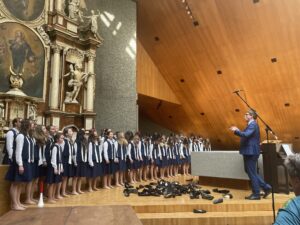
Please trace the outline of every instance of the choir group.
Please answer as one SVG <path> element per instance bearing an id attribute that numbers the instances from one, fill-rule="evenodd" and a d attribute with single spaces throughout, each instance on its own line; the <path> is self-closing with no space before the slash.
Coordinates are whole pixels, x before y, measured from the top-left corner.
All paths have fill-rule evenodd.
<path id="1" fill-rule="evenodd" d="M 130 131 L 113 133 L 111 129 L 106 129 L 99 135 L 95 128 L 88 131 L 69 126 L 64 129 L 63 133 L 58 131 L 56 126 L 48 126 L 36 125 L 32 120 L 15 118 L 13 122 L 13 128 L 7 132 L 4 150 L 4 163 L 10 165 L 5 178 L 11 182 L 10 192 L 11 200 L 11 208 L 15 210 L 23 210 L 27 207 L 24 204 L 36 204 L 33 194 L 36 189 L 38 181 L 47 185 L 47 203 L 53 203 L 68 195 L 67 189 L 69 182 L 73 185 L 71 194 L 75 195 L 84 193 L 81 189 L 83 179 L 87 180 L 89 193 L 98 190 L 100 180 L 103 188 L 108 189 L 113 188 L 112 183 L 116 186 L 123 186 L 126 181 L 131 183 L 148 180 L 176 176 L 180 173 L 185 175 L 189 174 L 192 151 L 211 151 L 209 140 L 194 136 L 190 137 L 175 135 L 166 136 L 157 134 L 142 136 L 138 132 L 134 134 Z M 21 191 L 25 183 L 25 201 L 22 205 L 20 199 Z"/>

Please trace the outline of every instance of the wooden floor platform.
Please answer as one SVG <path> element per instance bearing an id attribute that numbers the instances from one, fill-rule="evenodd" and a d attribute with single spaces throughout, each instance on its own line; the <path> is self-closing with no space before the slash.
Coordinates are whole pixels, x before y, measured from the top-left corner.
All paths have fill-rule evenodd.
<path id="1" fill-rule="evenodd" d="M 53 208 L 83 206 L 121 206 L 126 205 L 131 206 L 142 223 L 146 225 L 161 225 L 176 224 L 180 225 L 191 224 L 211 225 L 215 224 L 222 225 L 228 224 L 232 225 L 239 224 L 244 225 L 271 224 L 273 220 L 272 211 L 272 206 L 271 195 L 266 199 L 255 201 L 244 200 L 244 197 L 250 194 L 250 190 L 229 189 L 233 195 L 233 199 L 229 199 L 220 204 L 214 204 L 210 201 L 202 199 L 195 199 L 191 200 L 188 195 L 180 196 L 175 198 L 167 199 L 160 197 L 142 197 L 132 194 L 128 197 L 123 196 L 123 187 L 108 190 L 103 188 L 100 191 L 73 196 L 63 199 L 54 204 L 46 204 L 44 209 L 46 213 L 48 208 Z M 276 212 L 286 201 L 294 196 L 293 194 L 288 195 L 284 194 L 275 194 Z M 181 183 L 188 183 L 185 181 L 192 177 L 186 176 L 180 176 L 167 180 L 172 181 L 178 181 Z M 208 211 L 204 214 L 194 214 L 192 209 L 203 209 Z M 202 186 L 202 189 L 212 190 L 214 188 L 221 188 L 223 187 Z M 221 194 L 211 192 L 216 198 L 220 198 Z M 101 224 L 102 223 L 96 223 L 92 225 Z M 46 225 L 47 223 L 42 223 Z"/>
<path id="2" fill-rule="evenodd" d="M 11 211 L 6 214 L 0 218 L 0 224 L 3 225 L 41 225 L 39 224 L 48 225 L 52 224 L 59 225 L 86 225 L 90 224 L 97 225 L 116 225 L 123 224 L 138 225 L 142 225 L 141 221 L 139 220 L 134 212 L 130 206 L 80 206 L 76 207 L 50 208 L 31 208 L 24 211 Z"/>
<path id="3" fill-rule="evenodd" d="M 170 213 L 158 213 L 154 214 L 144 213 L 138 214 L 138 216 L 144 225 L 163 225 L 167 224 L 178 225 L 183 225 L 187 224 L 192 225 L 230 225 L 234 224 L 245 225 L 251 225 L 272 224 L 273 219 L 271 211 L 250 211 L 248 212 L 246 211 L 242 213 L 240 212 L 210 212 L 203 214 L 195 214 L 190 212 Z"/>

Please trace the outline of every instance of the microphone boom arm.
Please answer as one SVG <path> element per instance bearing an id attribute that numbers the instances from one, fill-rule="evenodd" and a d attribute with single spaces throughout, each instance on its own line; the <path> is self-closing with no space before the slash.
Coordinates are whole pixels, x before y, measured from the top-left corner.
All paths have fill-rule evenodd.
<path id="1" fill-rule="evenodd" d="M 234 93 L 246 104 L 248 108 L 256 113 L 257 117 L 258 118 L 259 118 L 261 122 L 265 125 L 265 128 L 266 132 L 270 131 L 270 132 L 274 137 L 277 141 L 278 139 L 278 138 L 275 133 L 271 128 L 261 117 L 254 108 L 251 107 L 245 100 L 246 99 L 243 99 L 239 93 L 240 90 L 237 90 L 232 93 Z M 269 142 L 268 138 L 268 134 L 267 137 L 267 142 Z"/>

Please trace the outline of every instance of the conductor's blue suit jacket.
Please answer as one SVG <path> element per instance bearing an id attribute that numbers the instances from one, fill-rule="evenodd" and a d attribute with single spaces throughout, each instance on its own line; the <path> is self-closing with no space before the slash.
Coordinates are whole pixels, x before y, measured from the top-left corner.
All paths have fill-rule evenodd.
<path id="1" fill-rule="evenodd" d="M 260 133 L 258 124 L 253 119 L 243 131 L 237 130 L 233 133 L 236 135 L 240 137 L 241 137 L 240 144 L 240 154 L 245 155 L 259 155 L 260 153 Z"/>

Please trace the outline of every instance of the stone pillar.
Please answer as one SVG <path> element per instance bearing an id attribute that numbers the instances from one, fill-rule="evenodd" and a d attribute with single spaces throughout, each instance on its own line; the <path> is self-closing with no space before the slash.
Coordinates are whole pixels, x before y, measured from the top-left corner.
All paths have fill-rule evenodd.
<path id="1" fill-rule="evenodd" d="M 58 109 L 59 105 L 59 87 L 60 69 L 60 52 L 62 48 L 61 47 L 57 45 L 53 45 L 52 47 L 53 51 L 53 56 L 51 76 L 52 80 L 51 80 L 50 99 L 50 105 L 49 103 L 50 109 Z"/>
<path id="2" fill-rule="evenodd" d="M 63 6 L 62 8 L 63 4 L 63 1 L 61 0 L 55 0 L 55 7 L 56 11 L 62 12 L 63 10 L 62 11 Z"/>
<path id="3" fill-rule="evenodd" d="M 89 52 L 87 53 L 88 61 L 88 68 L 87 73 L 89 74 L 87 82 L 87 86 L 86 105 L 86 110 L 89 112 L 93 112 L 94 110 L 94 104 L 95 86 L 95 79 L 94 68 L 95 54 L 91 52 Z"/>
<path id="4" fill-rule="evenodd" d="M 53 12 L 54 8 L 53 3 L 54 5 L 54 0 L 50 0 L 49 3 L 49 11 L 52 12 Z"/>

